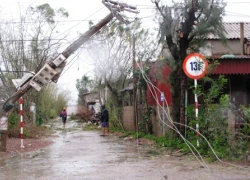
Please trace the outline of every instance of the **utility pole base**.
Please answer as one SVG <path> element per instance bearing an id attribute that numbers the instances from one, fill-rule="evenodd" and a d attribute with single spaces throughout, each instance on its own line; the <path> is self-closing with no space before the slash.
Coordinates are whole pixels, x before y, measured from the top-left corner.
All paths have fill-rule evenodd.
<path id="1" fill-rule="evenodd" d="M 0 146 L 0 151 L 2 152 L 6 152 L 6 146 L 7 142 L 6 144 L 7 140 L 7 131 L 5 130 L 1 130 L 0 133 L 0 143 L 1 141 Z"/>

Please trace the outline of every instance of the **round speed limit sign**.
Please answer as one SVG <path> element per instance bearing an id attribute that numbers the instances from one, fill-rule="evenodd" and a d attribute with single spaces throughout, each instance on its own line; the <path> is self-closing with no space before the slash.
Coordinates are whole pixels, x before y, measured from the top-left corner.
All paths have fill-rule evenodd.
<path id="1" fill-rule="evenodd" d="M 205 76 L 208 65 L 208 63 L 202 54 L 195 53 L 187 56 L 184 60 L 183 65 L 183 69 L 186 75 L 190 78 L 195 79 L 199 79 Z"/>

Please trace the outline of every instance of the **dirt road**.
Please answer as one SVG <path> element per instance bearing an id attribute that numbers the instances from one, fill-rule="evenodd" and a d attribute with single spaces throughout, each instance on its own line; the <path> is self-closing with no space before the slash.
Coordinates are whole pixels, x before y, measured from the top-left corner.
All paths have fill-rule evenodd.
<path id="1" fill-rule="evenodd" d="M 53 139 L 54 143 L 47 147 L 34 152 L 24 153 L 5 160 L 0 160 L 0 180 L 13 180 L 18 179 L 32 180 L 36 179 L 41 180 L 66 180 L 70 179 L 77 180 L 162 180 L 213 180 L 217 179 L 238 180 L 250 180 L 250 167 L 237 168 L 227 165 L 217 164 L 207 164 L 208 168 L 204 168 L 192 156 L 188 157 L 172 156 L 166 153 L 162 155 L 157 152 L 153 147 L 143 147 L 134 143 L 127 142 L 114 136 L 104 137 L 99 136 L 101 132 L 91 131 L 84 131 L 73 121 L 68 123 L 65 130 L 58 129 L 56 135 Z M 56 126 L 60 125 L 58 122 Z"/>

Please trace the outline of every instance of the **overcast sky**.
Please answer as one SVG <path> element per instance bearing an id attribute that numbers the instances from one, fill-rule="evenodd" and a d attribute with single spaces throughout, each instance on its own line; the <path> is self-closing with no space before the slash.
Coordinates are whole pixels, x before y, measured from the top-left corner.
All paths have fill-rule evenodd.
<path id="1" fill-rule="evenodd" d="M 4 16 L 12 19 L 26 12 L 22 12 L 27 6 L 31 5 L 35 6 L 40 4 L 49 3 L 52 8 L 64 7 L 69 13 L 69 17 L 67 22 L 64 22 L 66 28 L 62 31 L 69 32 L 71 33 L 70 36 L 73 42 L 73 37 L 77 37 L 77 33 L 81 32 L 82 34 L 88 30 L 88 21 L 91 20 L 95 23 L 105 17 L 110 11 L 103 5 L 101 0 L 35 0 L 7 0 L 5 1 L 1 1 L 0 8 L 1 13 L 4 12 Z M 75 104 L 77 99 L 77 91 L 75 87 L 76 81 L 77 78 L 81 78 L 85 74 L 91 74 L 91 59 L 86 52 L 81 57 L 73 61 L 73 65 L 68 69 L 66 67 L 65 71 L 58 81 L 58 85 L 62 87 L 71 91 L 72 101 L 70 104 Z M 224 2 L 228 2 L 228 6 L 226 8 L 226 14 L 225 21 L 229 21 L 240 22 L 238 21 L 250 22 L 250 13 L 249 8 L 250 4 L 250 0 L 227 0 Z M 142 23 L 145 28 L 150 26 L 154 13 L 152 9 L 153 5 L 150 0 L 128 0 L 124 1 L 119 2 L 125 2 L 132 5 L 137 5 L 139 12 L 138 17 L 143 17 Z M 169 3 L 173 0 L 168 0 Z M 71 58 L 75 56 L 72 54 Z"/>

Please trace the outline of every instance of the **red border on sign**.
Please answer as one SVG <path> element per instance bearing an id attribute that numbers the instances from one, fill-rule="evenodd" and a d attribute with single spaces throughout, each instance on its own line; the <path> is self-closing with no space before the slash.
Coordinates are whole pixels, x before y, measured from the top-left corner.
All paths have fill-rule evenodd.
<path id="1" fill-rule="evenodd" d="M 184 60 L 183 65 L 183 69 L 186 75 L 190 78 L 194 79 L 198 79 L 202 78 L 206 75 L 208 64 L 207 60 L 205 58 L 202 54 L 195 53 L 188 55 Z M 189 59 L 193 57 L 198 57 L 202 59 L 203 59 L 205 65 L 205 69 L 202 74 L 201 74 L 198 76 L 191 75 L 186 68 L 186 64 Z"/>

